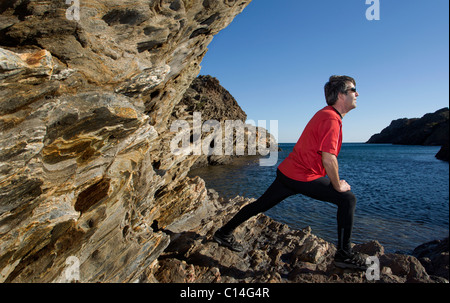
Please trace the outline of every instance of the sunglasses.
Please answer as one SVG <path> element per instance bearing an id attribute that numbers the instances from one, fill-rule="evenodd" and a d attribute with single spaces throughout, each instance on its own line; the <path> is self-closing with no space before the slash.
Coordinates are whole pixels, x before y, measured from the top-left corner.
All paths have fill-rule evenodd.
<path id="1" fill-rule="evenodd" d="M 353 87 L 346 90 L 349 91 L 349 90 L 356 93 L 357 92 L 356 87 Z"/>

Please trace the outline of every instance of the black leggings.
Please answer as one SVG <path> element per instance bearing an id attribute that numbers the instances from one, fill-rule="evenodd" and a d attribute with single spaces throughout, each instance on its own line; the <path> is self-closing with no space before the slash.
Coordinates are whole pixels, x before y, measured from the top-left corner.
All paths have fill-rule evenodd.
<path id="1" fill-rule="evenodd" d="M 275 180 L 272 184 L 260 198 L 254 202 L 245 206 L 225 225 L 221 229 L 224 234 L 231 234 L 235 228 L 250 218 L 258 214 L 266 211 L 273 207 L 288 197 L 297 194 L 301 194 L 321 201 L 330 202 L 338 206 L 337 215 L 338 239 L 338 249 L 350 250 L 350 243 L 353 225 L 353 221 L 356 202 L 356 197 L 351 191 L 340 193 L 334 189 L 329 179 L 325 177 L 320 178 L 310 182 L 302 182 L 291 179 L 287 177 L 277 170 L 277 176 Z"/>

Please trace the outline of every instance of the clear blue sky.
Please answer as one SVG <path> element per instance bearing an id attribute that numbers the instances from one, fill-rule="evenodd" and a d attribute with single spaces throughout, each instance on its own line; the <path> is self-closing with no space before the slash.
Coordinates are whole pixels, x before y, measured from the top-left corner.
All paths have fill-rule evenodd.
<path id="1" fill-rule="evenodd" d="M 395 119 L 421 117 L 425 114 L 449 106 L 449 0 L 380 0 L 380 20 L 367 21 L 366 10 L 371 7 L 365 0 L 253 0 L 247 8 L 225 29 L 215 36 L 202 63 L 201 74 L 217 77 L 221 83 L 236 99 L 251 120 L 278 120 L 279 143 L 296 142 L 304 127 L 315 112 L 325 106 L 323 87 L 329 76 L 334 74 L 349 75 L 356 79 L 359 94 L 358 107 L 344 117 L 344 142 L 364 142 L 387 126 Z"/>

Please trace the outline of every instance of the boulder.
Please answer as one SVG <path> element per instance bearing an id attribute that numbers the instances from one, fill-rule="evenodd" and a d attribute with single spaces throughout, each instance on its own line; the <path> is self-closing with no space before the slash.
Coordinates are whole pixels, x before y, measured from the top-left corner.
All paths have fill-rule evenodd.
<path id="1" fill-rule="evenodd" d="M 444 278 L 449 281 L 449 239 L 448 237 L 442 240 L 436 240 L 422 244 L 413 250 L 412 255 L 419 259 L 422 264 L 430 275 Z"/>

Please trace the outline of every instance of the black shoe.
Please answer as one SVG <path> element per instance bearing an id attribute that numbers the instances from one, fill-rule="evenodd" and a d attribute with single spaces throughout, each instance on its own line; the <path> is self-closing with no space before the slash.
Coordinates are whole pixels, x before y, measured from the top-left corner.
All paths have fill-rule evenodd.
<path id="1" fill-rule="evenodd" d="M 240 243 L 236 242 L 236 241 L 233 235 L 226 235 L 221 232 L 221 228 L 217 230 L 213 237 L 214 240 L 221 245 L 230 249 L 237 252 L 241 252 L 243 251 L 243 247 Z"/>
<path id="2" fill-rule="evenodd" d="M 335 255 L 334 263 L 336 267 L 343 268 L 354 269 L 358 270 L 365 271 L 368 269 L 365 258 L 363 258 L 361 254 L 354 252 L 349 252 L 342 250 L 338 250 Z"/>

